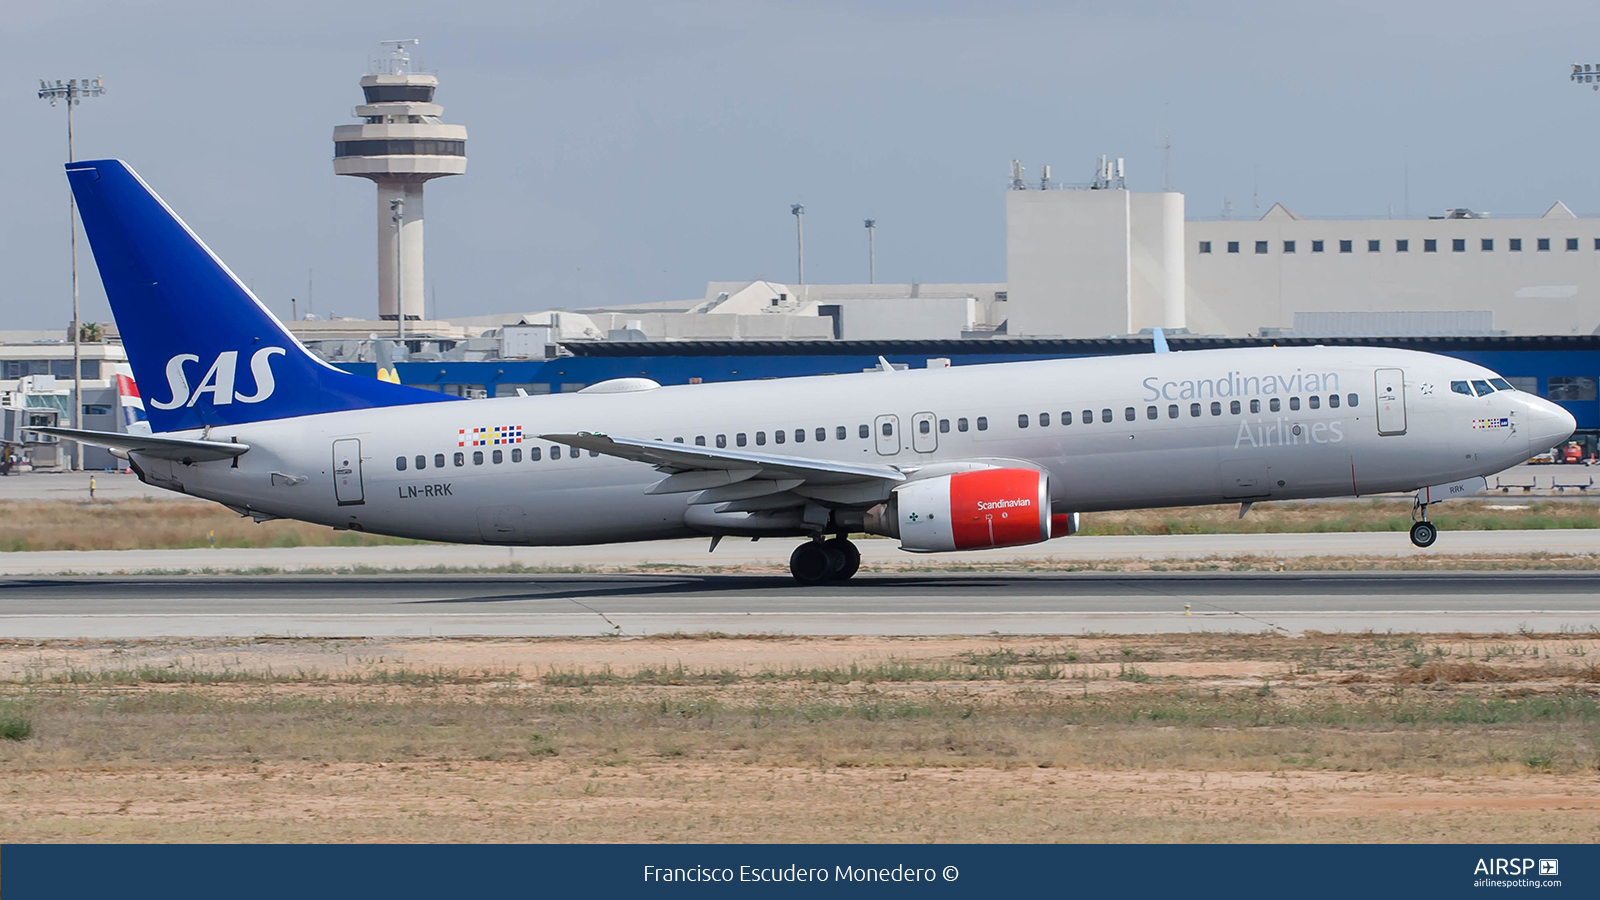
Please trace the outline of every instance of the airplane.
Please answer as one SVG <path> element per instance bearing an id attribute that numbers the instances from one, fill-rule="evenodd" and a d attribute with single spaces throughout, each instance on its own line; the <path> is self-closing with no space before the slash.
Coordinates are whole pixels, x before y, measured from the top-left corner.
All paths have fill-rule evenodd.
<path id="1" fill-rule="evenodd" d="M 1239 502 L 1241 516 L 1257 502 L 1416 491 L 1410 539 L 1421 548 L 1435 543 L 1429 504 L 1486 489 L 1485 478 L 1567 440 L 1576 426 L 1569 412 L 1470 362 L 1415 351 L 1354 347 L 1283 347 L 1169 352 L 1159 331 L 1150 354 L 898 370 L 887 363 L 863 373 L 665 387 L 645 378 L 620 378 L 557 394 L 470 400 L 337 370 L 305 349 L 131 168 L 110 159 L 68 163 L 67 174 L 148 415 L 151 434 L 118 434 L 61 428 L 36 430 L 113 449 L 149 484 L 215 501 L 257 521 L 290 518 L 349 530 L 442 542 L 551 546 L 705 537 L 800 538 L 789 565 L 796 582 L 811 584 L 848 580 L 861 564 L 851 533 L 893 537 L 906 552 L 929 553 L 1029 545 L 1075 533 L 1082 512 Z"/>

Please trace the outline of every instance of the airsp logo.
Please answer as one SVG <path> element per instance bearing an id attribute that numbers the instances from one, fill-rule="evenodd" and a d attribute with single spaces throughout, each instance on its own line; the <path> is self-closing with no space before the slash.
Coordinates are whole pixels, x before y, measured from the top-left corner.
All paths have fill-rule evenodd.
<path id="1" fill-rule="evenodd" d="M 185 406 L 193 407 L 202 395 L 209 394 L 214 405 L 230 404 L 236 400 L 241 403 L 259 403 L 269 398 L 275 390 L 275 379 L 269 362 L 274 355 L 286 355 L 286 350 L 278 347 L 265 347 L 256 351 L 250 359 L 250 372 L 255 384 L 255 393 L 247 394 L 235 392 L 235 377 L 239 351 L 225 351 L 219 354 L 197 386 L 191 390 L 185 370 L 185 364 L 199 362 L 201 358 L 192 354 L 180 354 L 169 359 L 165 369 L 171 395 L 170 401 L 149 401 L 156 409 L 169 410 Z"/>

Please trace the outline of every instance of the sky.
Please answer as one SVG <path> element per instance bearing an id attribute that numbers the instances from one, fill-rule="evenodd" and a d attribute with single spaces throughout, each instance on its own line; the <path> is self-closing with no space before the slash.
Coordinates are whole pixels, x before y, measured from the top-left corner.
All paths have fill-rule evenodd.
<path id="1" fill-rule="evenodd" d="M 796 279 L 794 203 L 806 204 L 806 280 L 817 283 L 866 281 L 865 217 L 876 219 L 878 281 L 984 282 L 1005 280 L 1004 194 L 1011 159 L 1065 182 L 1088 182 L 1098 155 L 1124 156 L 1132 190 L 1163 189 L 1165 135 L 1170 135 L 1170 179 L 1193 217 L 1254 217 L 1279 200 L 1306 217 L 1418 217 L 1457 207 L 1534 216 L 1560 198 L 1580 215 L 1600 214 L 1592 140 L 1600 123 L 1600 94 L 1567 81 L 1570 63 L 1600 56 L 1594 4 L 1453 2 L 1186 3 L 898 2 L 531 3 L 502 0 L 241 3 L 230 0 L 79 0 L 62 4 L 7 4 L 0 33 L 0 114 L 8 125 L 0 150 L 0 330 L 65 327 L 71 313 L 64 109 L 36 98 L 38 80 L 104 75 L 108 92 L 76 109 L 76 156 L 126 159 L 272 309 L 366 318 L 376 314 L 376 198 L 370 181 L 332 175 L 331 128 L 352 123 L 361 78 L 389 38 L 420 38 L 414 59 L 439 77 L 443 120 L 468 127 L 468 174 L 428 183 L 425 256 L 430 315 L 446 317 L 703 297 L 708 280 Z M 83 320 L 106 321 L 111 315 L 79 231 Z"/>

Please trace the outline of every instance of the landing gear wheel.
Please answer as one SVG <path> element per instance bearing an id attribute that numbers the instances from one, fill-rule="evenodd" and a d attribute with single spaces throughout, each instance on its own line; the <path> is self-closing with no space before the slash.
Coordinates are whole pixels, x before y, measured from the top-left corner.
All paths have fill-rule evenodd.
<path id="1" fill-rule="evenodd" d="M 1430 522 L 1420 521 L 1414 523 L 1410 530 L 1410 539 L 1415 546 L 1422 548 L 1430 547 L 1437 539 L 1437 529 Z"/>
<path id="2" fill-rule="evenodd" d="M 844 556 L 838 549 L 820 541 L 808 541 L 795 549 L 791 556 L 790 565 L 792 575 L 799 583 L 809 585 L 820 584 L 832 579 L 844 566 Z"/>
<path id="3" fill-rule="evenodd" d="M 841 567 L 830 576 L 832 580 L 844 581 L 853 577 L 859 569 L 861 558 L 860 550 L 850 541 L 843 537 L 837 537 L 824 542 L 824 546 L 835 549 L 841 556 Z"/>

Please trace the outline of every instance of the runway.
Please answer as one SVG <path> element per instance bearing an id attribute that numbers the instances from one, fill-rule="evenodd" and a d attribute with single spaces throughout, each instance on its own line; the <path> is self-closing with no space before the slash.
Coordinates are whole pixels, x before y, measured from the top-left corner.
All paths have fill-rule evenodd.
<path id="1" fill-rule="evenodd" d="M 1600 630 L 1600 572 L 1306 573 L 1187 573 L 917 574 L 862 576 L 845 585 L 799 588 L 788 577 L 753 575 L 540 575 L 0 578 L 0 637 L 16 639 L 107 639 L 272 635 L 338 637 L 646 635 L 668 633 L 870 635 L 1150 633 L 1208 631 L 1300 633 L 1386 631 L 1492 633 Z"/>

